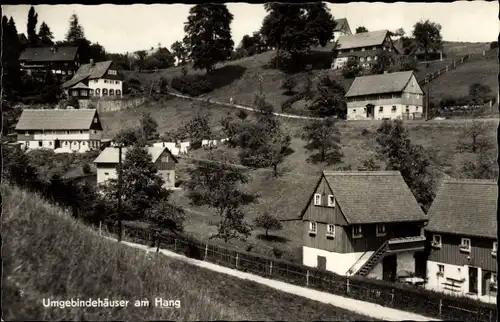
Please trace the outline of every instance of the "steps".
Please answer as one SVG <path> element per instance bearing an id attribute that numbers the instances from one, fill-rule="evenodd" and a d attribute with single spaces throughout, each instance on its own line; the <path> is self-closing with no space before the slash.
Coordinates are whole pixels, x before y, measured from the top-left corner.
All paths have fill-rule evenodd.
<path id="1" fill-rule="evenodd" d="M 357 271 L 355 275 L 361 276 L 365 277 L 379 262 L 383 257 L 385 253 L 387 248 L 388 243 L 386 240 L 379 249 L 372 254 L 372 255 L 362 267 Z"/>

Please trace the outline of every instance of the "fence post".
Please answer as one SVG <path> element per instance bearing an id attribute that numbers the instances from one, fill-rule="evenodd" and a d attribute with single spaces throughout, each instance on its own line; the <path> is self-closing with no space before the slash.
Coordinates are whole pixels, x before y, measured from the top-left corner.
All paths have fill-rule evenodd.
<path id="1" fill-rule="evenodd" d="M 392 287 L 391 292 L 391 306 L 395 305 L 394 304 L 394 290 Z"/>
<path id="2" fill-rule="evenodd" d="M 126 229 L 127 228 L 123 227 L 122 236 L 125 237 L 126 235 Z"/>
<path id="3" fill-rule="evenodd" d="M 156 252 L 159 253 L 160 246 L 161 242 L 161 237 L 160 239 L 159 233 L 156 237 L 157 241 L 157 248 Z"/>
<path id="4" fill-rule="evenodd" d="M 439 302 L 439 318 L 441 318 L 442 314 L 442 299 L 440 299 Z"/>
<path id="5" fill-rule="evenodd" d="M 176 250 L 177 238 L 174 238 L 174 252 L 176 252 Z"/>
<path id="6" fill-rule="evenodd" d="M 240 254 L 236 253 L 236 269 L 238 269 L 238 255 Z"/>
<path id="7" fill-rule="evenodd" d="M 306 286 L 309 286 L 309 270 L 307 270 L 306 273 Z"/>
<path id="8" fill-rule="evenodd" d="M 490 308 L 489 313 L 489 322 L 492 322 L 493 314 L 492 310 Z"/>
<path id="9" fill-rule="evenodd" d="M 447 64 L 446 69 L 446 71 L 447 73 L 449 68 Z"/>
<path id="10" fill-rule="evenodd" d="M 347 277 L 346 282 L 346 293 L 348 294 L 350 291 L 350 281 L 349 277 Z"/>
<path id="11" fill-rule="evenodd" d="M 207 242 L 205 249 L 205 253 L 204 260 L 206 260 L 208 252 L 208 244 Z"/>
<path id="12" fill-rule="evenodd" d="M 270 263 L 270 273 L 268 274 L 272 275 L 272 260 Z"/>
<path id="13" fill-rule="evenodd" d="M 102 233 L 102 221 L 99 221 L 99 234 L 101 237 Z"/>

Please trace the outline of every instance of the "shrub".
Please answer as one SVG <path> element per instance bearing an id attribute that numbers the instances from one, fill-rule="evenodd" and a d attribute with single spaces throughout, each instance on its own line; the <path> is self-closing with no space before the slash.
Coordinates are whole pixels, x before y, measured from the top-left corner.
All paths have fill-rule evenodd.
<path id="1" fill-rule="evenodd" d="M 273 252 L 274 256 L 278 259 L 282 257 L 283 256 L 283 252 L 280 248 L 276 247 L 273 247 Z"/>
<path id="2" fill-rule="evenodd" d="M 248 116 L 249 115 L 245 110 L 241 109 L 236 113 L 236 116 L 242 120 L 245 120 Z"/>
<path id="3" fill-rule="evenodd" d="M 498 45 L 498 41 L 494 41 L 490 43 L 490 49 L 494 49 L 499 47 Z"/>
<path id="4" fill-rule="evenodd" d="M 285 90 L 285 94 L 290 95 L 288 94 L 292 94 L 297 84 L 297 81 L 291 76 L 287 76 L 284 80 L 281 85 L 281 88 Z"/>
<path id="5" fill-rule="evenodd" d="M 361 131 L 361 135 L 363 136 L 367 136 L 372 133 L 367 129 L 365 128 Z"/>
<path id="6" fill-rule="evenodd" d="M 82 166 L 82 170 L 84 174 L 90 174 L 91 172 L 91 168 L 89 164 L 87 163 L 86 163 Z"/>
<path id="7" fill-rule="evenodd" d="M 80 108 L 79 107 L 79 102 L 77 98 L 73 97 L 68 101 L 68 106 L 70 106 L 76 109 Z"/>
<path id="8" fill-rule="evenodd" d="M 176 187 L 180 187 L 182 185 L 183 181 L 184 180 L 176 180 L 174 186 Z"/>
<path id="9" fill-rule="evenodd" d="M 210 81 L 206 76 L 202 75 L 186 75 L 179 77 L 174 77 L 171 82 L 171 87 L 179 91 L 184 94 L 195 97 L 212 91 L 213 87 Z"/>

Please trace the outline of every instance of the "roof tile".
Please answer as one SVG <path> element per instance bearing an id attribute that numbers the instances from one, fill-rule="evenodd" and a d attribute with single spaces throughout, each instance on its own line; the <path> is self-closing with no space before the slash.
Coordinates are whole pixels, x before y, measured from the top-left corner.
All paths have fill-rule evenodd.
<path id="1" fill-rule="evenodd" d="M 107 163 L 118 164 L 119 160 L 119 148 L 115 147 L 108 147 L 103 150 L 99 156 L 94 160 L 94 163 Z M 156 162 L 159 156 L 166 150 L 169 150 L 165 147 L 146 147 L 147 150 L 152 157 L 152 162 Z M 122 160 L 125 160 L 126 152 L 131 148 L 124 147 L 122 150 Z"/>
<path id="2" fill-rule="evenodd" d="M 387 93 L 401 92 L 409 82 L 413 74 L 413 71 L 404 71 L 402 72 L 398 72 L 357 77 L 356 77 L 345 96 L 346 97 L 353 97 L 367 95 Z"/>
<path id="3" fill-rule="evenodd" d="M 24 109 L 16 126 L 16 130 L 85 130 L 89 129 L 97 112 L 97 109 Z"/>
<path id="4" fill-rule="evenodd" d="M 388 33 L 388 30 L 379 30 L 381 31 L 376 31 L 356 34 L 352 35 L 348 35 L 340 36 L 337 43 L 338 45 L 337 49 L 342 50 L 354 48 L 365 47 L 380 45 L 383 43 Z"/>
<path id="5" fill-rule="evenodd" d="M 62 47 L 57 47 L 57 50 L 54 52 L 52 51 L 53 47 L 44 47 L 26 48 L 21 54 L 19 60 L 21 61 L 38 62 L 61 61 L 74 61 L 79 47 L 67 46 Z"/>

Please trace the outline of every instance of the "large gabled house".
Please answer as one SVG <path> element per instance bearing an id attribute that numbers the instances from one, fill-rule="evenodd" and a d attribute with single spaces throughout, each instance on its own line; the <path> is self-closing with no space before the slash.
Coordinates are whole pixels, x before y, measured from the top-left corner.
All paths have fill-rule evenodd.
<path id="1" fill-rule="evenodd" d="M 89 64 L 85 64 L 81 66 L 73 77 L 73 78 L 63 84 L 62 87 L 68 97 L 74 97 L 78 99 L 88 99 L 91 97 L 104 97 L 108 96 L 115 97 L 123 97 L 123 77 L 116 69 L 112 61 L 94 62 L 92 58 Z"/>
<path id="2" fill-rule="evenodd" d="M 24 109 L 20 117 L 15 129 L 17 133 L 17 140 L 20 145 L 27 149 L 39 149 L 41 148 L 52 149 L 58 152 L 86 152 L 93 149 L 99 149 L 101 141 L 102 127 L 97 110 L 93 109 Z"/>
<path id="3" fill-rule="evenodd" d="M 391 56 L 392 55 L 398 55 L 399 53 L 392 41 L 388 30 L 382 30 L 357 34 L 351 35 L 345 35 L 339 37 L 333 50 L 334 58 L 333 64 L 333 69 L 340 69 L 347 65 L 349 60 L 353 60 L 359 63 L 359 65 L 365 68 L 369 68 L 383 55 Z"/>
<path id="4" fill-rule="evenodd" d="M 158 173 L 164 180 L 164 188 L 171 189 L 175 187 L 175 164 L 179 162 L 176 157 L 172 154 L 168 148 L 164 147 L 144 147 L 152 157 L 152 163 L 156 166 Z M 101 185 L 110 179 L 117 179 L 116 167 L 119 163 L 119 148 L 115 147 L 106 147 L 94 161 L 94 163 L 97 169 L 97 184 Z M 122 148 L 122 163 L 125 159 L 128 148 Z"/>
<path id="5" fill-rule="evenodd" d="M 399 172 L 395 171 L 357 172 L 323 171 L 301 214 L 303 225 L 303 264 L 334 272 L 341 275 L 358 275 L 393 281 L 399 276 L 418 275 L 425 277 L 425 244 L 424 229 L 427 219 Z"/>
<path id="6" fill-rule="evenodd" d="M 403 119 L 418 119 L 423 117 L 424 99 L 424 93 L 417 80 L 413 71 L 398 72 L 356 77 L 345 96 L 347 103 L 347 120 L 364 120 Z"/>
<path id="7" fill-rule="evenodd" d="M 334 41 L 338 39 L 339 37 L 348 35 L 352 35 L 352 34 L 347 18 L 342 18 L 340 19 L 335 19 L 335 27 L 333 31 L 334 38 L 333 39 Z"/>
<path id="8" fill-rule="evenodd" d="M 430 246 L 427 264 L 427 288 L 456 294 L 476 296 L 480 298 L 487 296 L 496 299 L 497 291 L 497 274 L 498 264 L 497 259 L 498 243 L 497 220 L 498 185 L 496 181 L 490 180 L 444 180 L 428 213 L 429 217 L 429 223 L 425 230 Z"/>
<path id="9" fill-rule="evenodd" d="M 78 47 L 72 46 L 53 46 L 49 47 L 35 47 L 25 48 L 22 52 L 19 59 L 21 69 L 29 74 L 43 74 L 49 71 L 57 75 L 73 75 L 80 66 L 80 61 L 78 51 Z"/>

